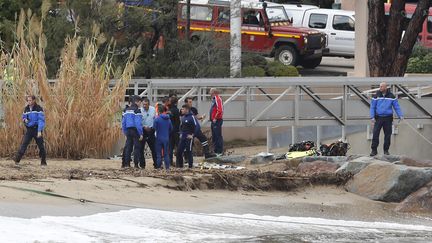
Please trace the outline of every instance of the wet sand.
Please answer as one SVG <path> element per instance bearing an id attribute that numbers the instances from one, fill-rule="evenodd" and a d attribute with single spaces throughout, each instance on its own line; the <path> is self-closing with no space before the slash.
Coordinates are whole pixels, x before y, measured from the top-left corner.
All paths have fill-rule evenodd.
<path id="1" fill-rule="evenodd" d="M 20 167 L 16 167 L 11 160 L 0 159 L 0 216 L 27 218 L 32 218 L 49 215 L 54 216 L 78 216 L 136 208 L 140 208 L 203 213 L 224 213 L 281 216 L 314 217 L 332 219 L 391 222 L 414 224 L 432 225 L 432 221 L 427 218 L 432 215 L 421 216 L 398 213 L 393 210 L 397 204 L 379 202 L 370 200 L 345 191 L 343 187 L 332 185 L 312 185 L 299 187 L 288 191 L 241 190 L 175 190 L 178 182 L 174 180 L 164 178 L 165 172 L 157 171 L 148 168 L 144 170 L 135 169 L 125 170 L 119 170 L 120 160 L 107 160 L 87 159 L 78 161 L 60 160 L 48 160 L 48 167 L 40 167 L 37 159 L 24 159 Z M 279 171 L 284 169 L 286 165 L 275 163 L 268 165 L 251 166 L 247 161 L 244 165 L 248 170 L 267 171 Z M 182 174 L 184 171 L 172 171 L 171 174 Z M 198 172 L 191 172 L 191 177 L 202 174 Z M 254 154 L 258 148 L 251 148 Z M 86 176 L 79 175 L 86 172 Z"/>

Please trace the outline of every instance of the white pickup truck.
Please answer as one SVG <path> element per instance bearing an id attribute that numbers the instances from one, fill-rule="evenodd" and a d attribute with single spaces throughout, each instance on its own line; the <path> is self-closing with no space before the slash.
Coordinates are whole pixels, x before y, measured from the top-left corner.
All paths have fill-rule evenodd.
<path id="1" fill-rule="evenodd" d="M 326 33 L 327 37 L 327 44 L 328 52 L 322 54 L 325 56 L 337 56 L 350 58 L 354 57 L 355 39 L 355 15 L 354 11 L 350 11 L 331 9 L 321 9 L 313 5 L 293 4 L 283 4 L 289 18 L 292 18 L 293 26 L 298 27 L 308 27 Z"/>

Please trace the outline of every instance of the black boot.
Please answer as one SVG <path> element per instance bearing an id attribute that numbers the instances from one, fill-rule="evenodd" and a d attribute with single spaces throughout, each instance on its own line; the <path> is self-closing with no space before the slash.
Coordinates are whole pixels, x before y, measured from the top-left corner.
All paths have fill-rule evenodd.
<path id="1" fill-rule="evenodd" d="M 13 159 L 16 165 L 18 165 L 22 157 L 22 155 L 18 154 L 13 158 L 15 159 Z"/>
<path id="2" fill-rule="evenodd" d="M 46 158 L 44 156 L 41 160 L 41 166 L 47 166 Z"/>
<path id="3" fill-rule="evenodd" d="M 372 152 L 370 154 L 371 158 L 372 157 L 377 155 L 377 150 L 372 150 Z"/>

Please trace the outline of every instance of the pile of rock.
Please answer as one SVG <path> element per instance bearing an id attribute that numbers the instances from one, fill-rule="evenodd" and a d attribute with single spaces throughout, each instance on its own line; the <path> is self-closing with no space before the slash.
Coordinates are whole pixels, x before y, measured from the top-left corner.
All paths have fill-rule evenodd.
<path id="1" fill-rule="evenodd" d="M 431 212 L 432 206 L 432 161 L 418 160 L 401 156 L 389 155 L 391 156 L 378 156 L 374 157 L 364 156 L 344 156 L 332 157 L 318 156 L 306 157 L 285 162 L 289 165 L 296 164 L 296 172 L 303 174 L 311 175 L 311 176 L 323 173 L 349 173 L 353 175 L 352 179 L 345 185 L 345 189 L 350 192 L 375 200 L 386 202 L 395 202 L 399 203 L 396 210 L 404 212 Z M 271 159 L 267 158 L 253 158 L 252 161 L 266 163 Z"/>

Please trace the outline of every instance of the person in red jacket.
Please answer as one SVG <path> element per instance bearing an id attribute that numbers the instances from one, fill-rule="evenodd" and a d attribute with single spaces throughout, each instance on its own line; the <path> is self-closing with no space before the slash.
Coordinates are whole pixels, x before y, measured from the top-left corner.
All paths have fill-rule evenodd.
<path id="1" fill-rule="evenodd" d="M 215 88 L 211 88 L 210 90 L 211 98 L 212 96 L 212 101 L 210 109 L 210 116 L 212 136 L 212 139 L 214 147 L 214 151 L 217 156 L 221 156 L 223 153 L 223 139 L 222 135 L 223 113 L 223 104 L 222 100 L 219 95 L 219 91 Z"/>

